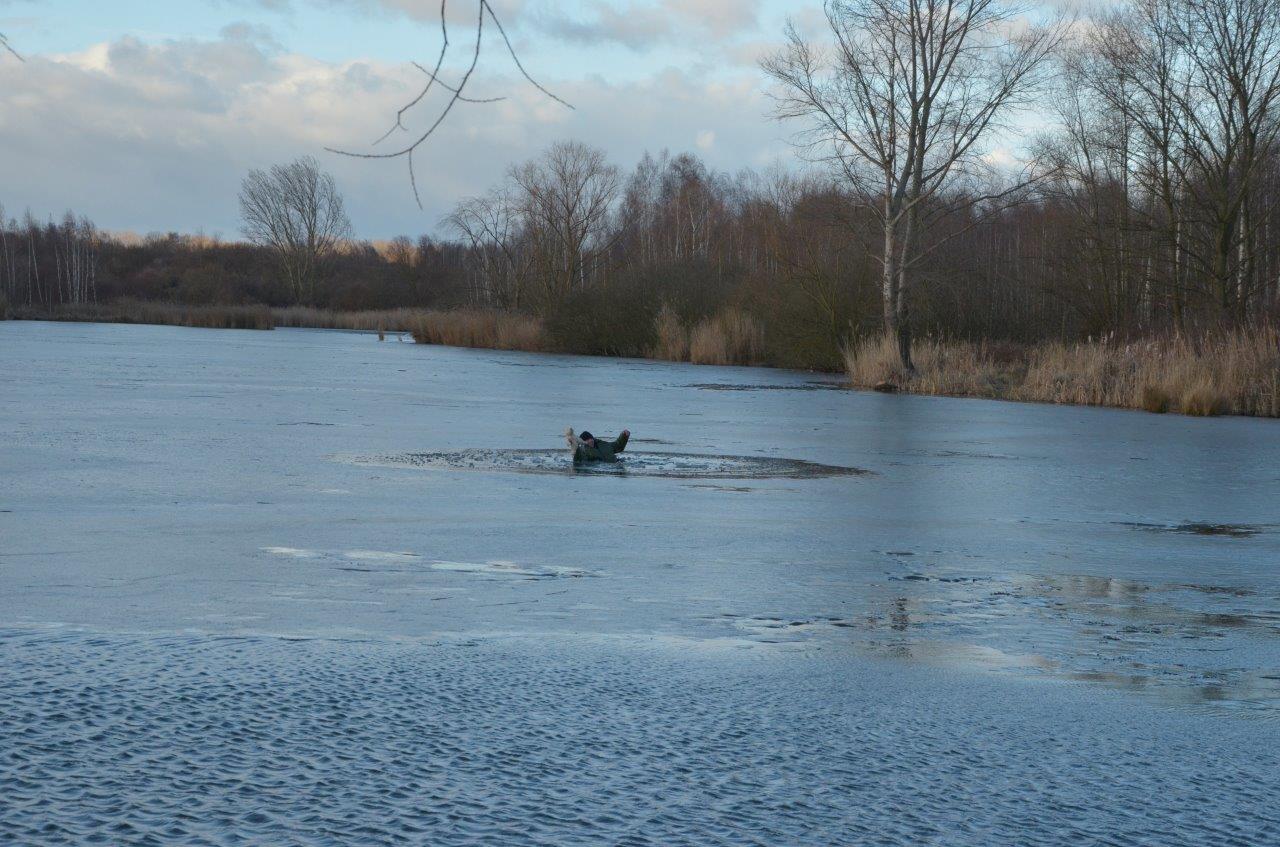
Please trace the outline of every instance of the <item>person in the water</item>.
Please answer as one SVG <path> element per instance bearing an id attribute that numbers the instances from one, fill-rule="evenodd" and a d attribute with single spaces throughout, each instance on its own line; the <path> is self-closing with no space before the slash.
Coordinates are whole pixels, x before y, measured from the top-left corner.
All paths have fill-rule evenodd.
<path id="1" fill-rule="evenodd" d="M 575 436 L 573 429 L 568 427 L 565 434 L 567 443 L 573 454 L 574 463 L 600 461 L 611 462 L 617 461 L 617 454 L 624 452 L 629 437 L 629 430 L 624 430 L 616 440 L 610 441 L 598 439 L 586 430 Z"/>

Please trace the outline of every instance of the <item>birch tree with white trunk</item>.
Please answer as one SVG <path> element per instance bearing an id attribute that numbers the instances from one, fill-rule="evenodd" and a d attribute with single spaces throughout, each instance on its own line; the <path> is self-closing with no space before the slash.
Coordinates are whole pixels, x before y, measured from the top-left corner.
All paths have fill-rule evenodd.
<path id="1" fill-rule="evenodd" d="M 824 9 L 832 44 L 828 47 L 814 45 L 788 23 L 785 48 L 763 60 L 762 68 L 775 82 L 776 117 L 806 122 L 796 141 L 812 156 L 833 166 L 860 203 L 872 210 L 879 225 L 881 244 L 870 247 L 882 265 L 883 329 L 896 339 L 903 369 L 912 372 L 910 294 L 921 261 L 956 229 L 935 237 L 930 225 L 945 215 L 1006 203 L 1038 177 L 1024 173 L 992 190 L 972 190 L 975 182 L 991 176 L 990 143 L 1013 112 L 1030 105 L 1042 78 L 1040 70 L 1061 41 L 1066 28 L 1059 22 L 1038 26 L 1027 21 L 1028 8 L 999 0 L 827 0 Z"/>

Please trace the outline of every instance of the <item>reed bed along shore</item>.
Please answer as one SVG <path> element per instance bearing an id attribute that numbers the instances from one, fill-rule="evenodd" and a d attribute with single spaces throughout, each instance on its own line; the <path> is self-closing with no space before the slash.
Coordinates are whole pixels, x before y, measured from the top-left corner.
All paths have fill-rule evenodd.
<path id="1" fill-rule="evenodd" d="M 548 349 L 541 321 L 532 316 L 490 309 L 458 309 L 449 311 L 427 311 L 415 316 L 411 329 L 414 340 L 418 343 L 480 348 L 540 352 Z"/>
<path id="2" fill-rule="evenodd" d="M 135 300 L 120 300 L 109 303 L 62 304 L 50 307 L 19 305 L 9 305 L 8 318 L 23 320 L 35 320 L 165 325 L 206 328 L 272 330 L 274 327 L 271 310 L 264 305 L 222 306 L 187 305 Z"/>
<path id="3" fill-rule="evenodd" d="M 647 351 L 647 357 L 661 360 L 713 365 L 771 365 L 766 356 L 764 327 L 758 320 L 740 309 L 727 308 L 691 326 L 684 324 L 670 306 L 663 306 L 654 321 L 653 335 L 655 342 Z"/>
<path id="4" fill-rule="evenodd" d="M 865 338 L 845 352 L 845 367 L 852 386 L 925 394 L 1115 407 L 1197 415 L 1227 414 L 1280 417 L 1280 328 L 1253 329 L 1160 337 L 1130 343 L 1107 340 L 1075 343 L 1049 342 L 1031 345 L 922 339 L 913 346 L 915 372 L 907 374 L 899 367 L 894 341 L 880 336 Z M 212 328 L 271 329 L 278 326 L 409 333 L 417 343 L 534 352 L 581 352 L 570 338 L 555 337 L 538 317 L 494 309 L 464 308 L 445 310 L 398 309 L 345 312 L 305 307 L 271 308 L 264 306 L 194 306 L 132 300 L 41 308 L 0 302 L 0 315 L 16 319 L 160 324 Z M 653 322 L 652 342 L 638 348 L 636 355 L 671 361 L 718 365 L 774 365 L 766 340 L 767 326 L 742 309 L 726 308 L 699 322 L 685 324 L 671 308 L 663 307 Z"/>
<path id="5" fill-rule="evenodd" d="M 425 310 L 405 308 L 381 310 L 341 311 L 300 306 L 271 308 L 271 314 L 276 327 L 338 329 L 362 331 L 410 332 Z"/>
<path id="6" fill-rule="evenodd" d="M 878 337 L 865 340 L 846 352 L 846 369 L 854 386 L 936 395 L 965 396 L 1063 404 L 1094 405 L 1194 415 L 1227 414 L 1280 417 L 1280 331 L 1272 327 L 1189 336 L 1171 336 L 1126 343 L 1110 340 L 1076 343 L 1047 342 L 1035 346 L 922 339 L 913 348 L 915 372 L 907 375 L 900 368 L 893 339 Z"/>

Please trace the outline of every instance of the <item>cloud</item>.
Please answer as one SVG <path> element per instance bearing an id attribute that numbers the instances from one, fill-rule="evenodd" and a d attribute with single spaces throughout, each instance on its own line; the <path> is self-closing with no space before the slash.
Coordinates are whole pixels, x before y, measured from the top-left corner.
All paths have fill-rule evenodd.
<path id="1" fill-rule="evenodd" d="M 548 34 L 571 41 L 587 44 L 616 43 L 638 51 L 646 50 L 662 43 L 730 38 L 758 28 L 759 0 L 628 0 L 621 2 L 594 0 L 587 16 L 575 16 L 562 9 L 545 10 L 536 15 L 536 25 Z"/>
<path id="2" fill-rule="evenodd" d="M 223 39 L 230 42 L 241 42 L 259 45 L 266 50 L 275 51 L 284 49 L 270 28 L 242 21 L 236 21 L 222 27 L 220 34 Z"/>
<path id="3" fill-rule="evenodd" d="M 760 0 L 667 0 L 662 4 L 669 12 L 697 26 L 716 37 L 727 37 L 758 27 Z"/>
<path id="4" fill-rule="evenodd" d="M 440 0 L 309 0 L 314 5 L 324 7 L 348 7 L 371 15 L 380 14 L 396 17 L 402 16 L 420 22 L 438 23 L 441 9 Z M 446 7 L 449 24 L 454 25 L 474 24 L 478 16 L 479 6 L 477 0 L 455 0 Z M 516 21 L 525 6 L 524 0 L 490 0 L 493 9 L 505 26 Z"/>
<path id="5" fill-rule="evenodd" d="M 213 5 L 222 7 L 260 9 L 272 12 L 287 14 L 292 13 L 293 9 L 291 0 L 212 0 Z"/>
<path id="6" fill-rule="evenodd" d="M 700 148 L 712 167 L 731 170 L 768 161 L 785 151 L 781 129 L 764 118 L 768 110 L 755 73 L 704 75 L 667 68 L 640 80 L 612 84 L 598 78 L 545 80 L 575 106 L 571 112 L 513 76 L 496 76 L 486 66 L 473 94 L 509 94 L 503 103 L 459 107 L 419 152 L 415 164 L 426 212 L 415 207 L 404 162 L 354 159 L 323 152 L 326 145 L 360 151 L 390 150 L 412 136 L 400 132 L 376 148 L 370 146 L 421 84 L 421 74 L 410 67 L 367 60 L 328 62 L 281 50 L 265 32 L 233 23 L 219 39 L 146 42 L 128 36 L 69 55 L 29 55 L 27 63 L 0 63 L 0 114 L 19 115 L 0 135 L 0 200 L 12 214 L 28 207 L 41 216 L 73 208 L 111 229 L 237 234 L 237 188 L 246 171 L 312 153 L 336 176 L 358 233 L 369 238 L 431 231 L 457 200 L 493 185 L 510 165 L 537 154 L 558 139 L 575 138 L 604 149 L 615 163 L 629 169 L 645 150 Z M 420 131 L 442 106 L 437 99 L 412 112 L 405 123 Z"/>

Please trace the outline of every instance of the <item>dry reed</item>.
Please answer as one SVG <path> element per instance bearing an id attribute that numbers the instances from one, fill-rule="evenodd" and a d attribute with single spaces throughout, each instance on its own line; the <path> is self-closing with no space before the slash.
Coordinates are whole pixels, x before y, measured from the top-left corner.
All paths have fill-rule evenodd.
<path id="1" fill-rule="evenodd" d="M 759 323 L 749 315 L 737 309 L 726 309 L 696 326 L 689 338 L 689 360 L 696 364 L 729 365 L 749 365 L 760 361 L 763 349 L 763 330 Z"/>
<path id="2" fill-rule="evenodd" d="M 547 349 L 541 321 L 531 316 L 496 310 L 465 308 L 448 311 L 434 311 L 418 313 L 411 327 L 413 338 L 417 343 L 492 349 L 539 351 Z"/>
<path id="3" fill-rule="evenodd" d="M 665 303 L 655 319 L 656 344 L 649 354 L 651 358 L 678 362 L 687 361 L 690 347 L 690 334 L 674 309 Z"/>
<path id="4" fill-rule="evenodd" d="M 276 326 L 285 327 L 339 329 L 363 331 L 408 332 L 412 330 L 417 320 L 427 312 L 423 310 L 403 308 L 385 310 L 339 311 L 299 306 L 276 308 L 271 310 Z"/>
<path id="5" fill-rule="evenodd" d="M 13 310 L 16 319 L 74 322 L 90 322 L 165 325 L 206 328 L 270 330 L 274 327 L 270 310 L 265 306 L 233 306 L 205 305 L 197 306 L 122 299 L 108 304 L 90 303 L 60 305 L 49 308 L 29 306 L 18 307 Z"/>
<path id="6" fill-rule="evenodd" d="M 1175 336 L 1125 344 L 1109 340 L 1070 344 L 1055 342 L 1018 348 L 1005 345 L 923 339 L 913 349 L 915 372 L 907 375 L 900 369 L 893 340 L 882 337 L 868 338 L 846 353 L 846 369 L 854 386 L 871 387 L 887 382 L 906 392 L 983 397 L 1066 404 L 1097 405 L 1196 415 L 1235 414 L 1280 417 L 1280 330 L 1264 328 L 1191 337 Z"/>

